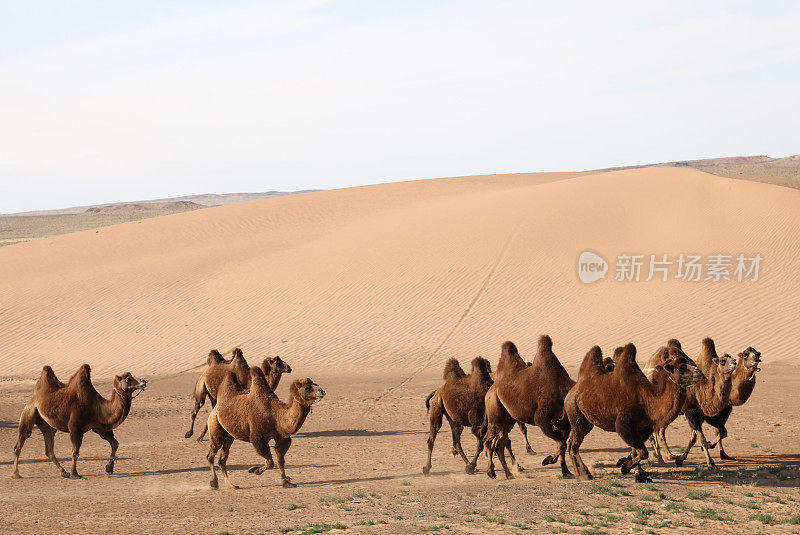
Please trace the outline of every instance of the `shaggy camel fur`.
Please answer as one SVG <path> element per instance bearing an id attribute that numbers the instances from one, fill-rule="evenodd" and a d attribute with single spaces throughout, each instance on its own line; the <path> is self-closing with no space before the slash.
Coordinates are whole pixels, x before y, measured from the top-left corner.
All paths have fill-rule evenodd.
<path id="1" fill-rule="evenodd" d="M 212 350 L 209 355 L 207 361 L 208 366 L 197 382 L 193 393 L 194 405 L 191 415 L 190 429 L 184 434 L 187 439 L 193 435 L 195 420 L 200 409 L 204 404 L 207 396 L 210 400 L 212 407 L 216 404 L 217 390 L 227 372 L 232 371 L 241 385 L 248 386 L 249 382 L 249 366 L 240 348 L 235 348 L 231 360 L 225 360 L 217 350 Z M 283 373 L 291 373 L 291 367 L 279 357 L 265 358 L 261 367 L 272 390 L 275 391 Z M 197 439 L 199 443 L 203 438 L 208 430 L 206 425 Z"/>
<path id="2" fill-rule="evenodd" d="M 34 395 L 23 410 L 19 419 L 18 440 L 13 450 L 15 455 L 12 478 L 19 478 L 18 463 L 23 444 L 31 435 L 34 424 L 40 429 L 44 438 L 46 455 L 61 472 L 62 477 L 80 478 L 76 468 L 84 433 L 92 430 L 111 445 L 111 454 L 105 469 L 108 474 L 113 473 L 118 443 L 113 432 L 126 418 L 130 410 L 133 392 L 146 388 L 146 380 L 133 377 L 128 371 L 114 378 L 112 394 L 110 399 L 103 398 L 92 385 L 90 365 L 84 363 L 66 384 L 59 381 L 50 366 L 45 366 L 34 388 Z M 57 431 L 69 433 L 73 449 L 71 474 L 63 468 L 54 454 L 54 439 Z"/>
<path id="3" fill-rule="evenodd" d="M 529 367 L 521 357 L 512 341 L 502 344 L 501 354 L 496 373 L 496 382 L 486 395 L 486 421 L 487 429 L 484 440 L 489 460 L 489 477 L 495 477 L 493 455 L 496 451 L 507 478 L 513 477 L 506 463 L 504 449 L 510 446 L 509 432 L 516 422 L 538 425 L 544 434 L 556 442 L 558 446 L 556 453 L 543 458 L 542 465 L 552 464 L 561 459 L 562 474 L 566 477 L 571 476 L 565 461 L 566 440 L 569 434 L 569 424 L 564 416 L 563 401 L 567 393 L 575 384 L 552 351 L 552 341 L 549 336 L 544 335 L 539 338 L 536 355 Z"/>
<path id="4" fill-rule="evenodd" d="M 749 347 L 742 352 L 738 354 L 736 367 L 731 380 L 730 405 L 713 417 L 706 417 L 705 421 L 716 428 L 716 438 L 707 447 L 713 449 L 718 443 L 720 447 L 720 459 L 725 460 L 736 460 L 724 451 L 722 441 L 727 435 L 726 423 L 731 414 L 733 406 L 743 405 L 749 398 L 753 391 L 756 381 L 756 372 L 760 371 L 761 353 L 751 347 Z"/>
<path id="5" fill-rule="evenodd" d="M 699 435 L 701 444 L 706 457 L 707 465 L 716 469 L 716 464 L 711 457 L 709 451 L 709 444 L 702 430 L 702 425 L 706 417 L 714 417 L 728 406 L 732 383 L 732 376 L 737 364 L 735 359 L 726 354 L 712 360 L 712 365 L 706 378 L 691 386 L 688 391 L 684 412 L 692 431 L 689 441 L 683 453 L 674 459 L 677 466 L 682 466 Z M 713 342 L 709 339 L 705 339 L 710 343 L 713 350 Z"/>
<path id="6" fill-rule="evenodd" d="M 484 417 L 484 396 L 493 383 L 491 376 L 491 365 L 487 359 L 477 356 L 472 362 L 471 373 L 467 376 L 456 359 L 452 358 L 446 362 L 443 374 L 444 383 L 425 400 L 428 408 L 430 430 L 427 442 L 428 450 L 427 462 L 423 468 L 423 474 L 428 476 L 431 466 L 431 458 L 435 440 L 442 423 L 443 416 L 446 417 L 451 429 L 453 444 L 453 455 L 460 455 L 465 464 L 467 473 L 473 474 L 478 457 L 483 448 L 482 436 L 480 430 Z M 464 427 L 470 427 L 473 434 L 477 439 L 477 449 L 474 459 L 470 462 L 466 456 L 461 445 L 461 434 Z"/>
<path id="7" fill-rule="evenodd" d="M 636 348 L 632 343 L 615 350 L 615 368 L 610 373 L 603 364 L 602 352 L 596 345 L 587 353 L 580 367 L 577 385 L 567 394 L 564 405 L 571 428 L 568 444 L 569 453 L 578 477 L 592 479 L 592 475 L 580 456 L 579 449 L 584 438 L 595 425 L 604 430 L 617 433 L 633 449 L 633 454 L 619 459 L 617 464 L 624 475 L 637 468 L 636 482 L 649 482 L 650 478 L 639 464 L 649 457 L 645 442 L 655 429 L 674 419 L 679 413 L 685 401 L 687 387 L 701 379 L 703 374 L 696 366 L 685 363 L 656 366 L 651 383 L 635 362 Z M 669 351 L 678 351 L 674 346 Z"/>
<path id="8" fill-rule="evenodd" d="M 313 404 L 324 397 L 325 391 L 309 378 L 294 381 L 290 387 L 290 402 L 286 403 L 280 401 L 269 386 L 262 370 L 253 366 L 250 370 L 250 388 L 246 390 L 239 384 L 233 372 L 228 372 L 218 390 L 217 403 L 208 418 L 210 448 L 207 457 L 212 473 L 211 488 L 218 488 L 218 481 L 214 466 L 214 457 L 220 452 L 218 463 L 228 488 L 238 488 L 229 481 L 226 464 L 233 441 L 238 440 L 251 443 L 258 454 L 269 460 L 268 440 L 274 439 L 278 465 L 284 488 L 296 486 L 285 473 L 285 455 L 291 444 L 291 436 L 297 432 L 303 424 Z M 261 475 L 267 467 L 252 467 L 249 472 Z"/>

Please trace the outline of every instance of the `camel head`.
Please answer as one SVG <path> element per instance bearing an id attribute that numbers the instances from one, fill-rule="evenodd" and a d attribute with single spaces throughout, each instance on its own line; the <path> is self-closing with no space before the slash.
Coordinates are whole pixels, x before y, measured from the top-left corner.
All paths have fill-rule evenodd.
<path id="1" fill-rule="evenodd" d="M 726 353 L 716 359 L 714 359 L 717 363 L 718 368 L 723 376 L 726 378 L 731 376 L 736 368 L 737 364 L 737 359 L 731 356 Z"/>
<path id="2" fill-rule="evenodd" d="M 761 361 L 761 353 L 756 350 L 752 347 L 748 347 L 747 349 L 742 352 L 738 354 L 738 360 L 741 361 L 743 366 L 750 371 L 760 371 L 759 365 Z"/>
<path id="3" fill-rule="evenodd" d="M 136 378 L 129 371 L 116 376 L 114 380 L 114 390 L 124 395 L 129 395 L 138 390 L 144 390 L 147 385 L 146 380 L 142 378 Z"/>
<path id="4" fill-rule="evenodd" d="M 290 392 L 291 396 L 297 399 L 302 405 L 310 405 L 320 400 L 325 396 L 326 392 L 309 378 L 305 378 L 303 379 L 295 380 L 290 387 Z"/>
<path id="5" fill-rule="evenodd" d="M 291 373 L 292 371 L 291 366 L 278 356 L 276 356 L 271 358 L 267 358 L 263 361 L 262 368 L 265 374 L 270 372 L 276 374 Z"/>
<path id="6" fill-rule="evenodd" d="M 657 371 L 660 367 L 669 374 L 671 379 L 679 386 L 686 387 L 696 383 L 704 378 L 704 375 L 700 369 L 695 365 L 687 362 L 679 361 L 680 362 L 666 364 L 662 366 L 656 366 Z"/>
<path id="7" fill-rule="evenodd" d="M 679 340 L 673 338 L 673 339 L 668 340 L 667 345 L 669 347 L 674 347 L 682 350 L 682 348 L 681 344 Z"/>

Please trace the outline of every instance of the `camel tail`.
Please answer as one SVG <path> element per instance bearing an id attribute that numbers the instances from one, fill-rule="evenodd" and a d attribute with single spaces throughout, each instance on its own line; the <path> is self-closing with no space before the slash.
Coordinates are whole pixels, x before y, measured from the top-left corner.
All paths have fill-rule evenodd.
<path id="1" fill-rule="evenodd" d="M 428 395 L 425 401 L 426 409 L 428 411 L 430 411 L 430 401 L 435 394 L 436 394 L 436 390 L 434 390 Z"/>

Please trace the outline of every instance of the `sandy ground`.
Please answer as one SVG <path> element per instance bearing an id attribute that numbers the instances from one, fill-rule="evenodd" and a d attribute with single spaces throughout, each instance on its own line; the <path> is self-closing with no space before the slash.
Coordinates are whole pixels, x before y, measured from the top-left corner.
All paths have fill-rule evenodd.
<path id="1" fill-rule="evenodd" d="M 375 403 L 375 398 L 403 378 L 395 375 L 360 375 L 355 378 L 330 374 L 312 377 L 329 391 L 325 399 L 318 404 L 287 455 L 289 475 L 300 485 L 295 489 L 281 489 L 276 469 L 255 477 L 245 470 L 260 460 L 249 444 L 235 443 L 230 457 L 231 478 L 243 488 L 233 491 L 208 489 L 210 474 L 205 459 L 208 443 L 183 438 L 191 405 L 189 394 L 197 373 L 155 379 L 134 403 L 130 417 L 116 432 L 121 443 L 115 475 L 104 475 L 107 444 L 91 433 L 85 440 L 79 467 L 85 480 L 62 480 L 55 467 L 44 458 L 42 436 L 37 430 L 23 450 L 22 480 L 11 480 L 11 449 L 16 437 L 15 419 L 30 394 L 30 383 L 4 384 L 0 406 L 0 473 L 0 531 L 12 533 L 251 533 L 302 532 L 310 527 L 346 526 L 348 533 L 416 533 L 548 532 L 591 533 L 596 528 L 608 533 L 694 531 L 747 533 L 781 531 L 800 533 L 800 525 L 780 523 L 800 513 L 800 428 L 795 419 L 800 393 L 800 375 L 792 365 L 765 362 L 752 400 L 732 415 L 727 450 L 739 460 L 721 463 L 719 471 L 705 471 L 703 455 L 696 448 L 683 467 L 653 468 L 654 485 L 635 484 L 630 476 L 620 476 L 613 464 L 625 449 L 617 436 L 594 429 L 584 442 L 585 459 L 593 461 L 599 477 L 593 482 L 562 480 L 558 468 L 539 466 L 541 459 L 554 445 L 534 427 L 529 432 L 536 455 L 526 455 L 518 431 L 513 431 L 514 448 L 526 470 L 517 480 L 490 480 L 485 473 L 465 475 L 462 462 L 450 454 L 450 435 L 446 423 L 436 442 L 432 476 L 422 476 L 428 430 L 423 397 L 440 382 L 432 369 Z M 687 438 L 687 426 L 679 419 L 668 434 L 675 446 Z M 55 451 L 64 462 L 71 452 L 67 435 L 58 434 Z M 474 439 L 465 432 L 465 451 L 473 451 Z M 279 395 L 285 396 L 288 382 L 279 386 Z M 485 457 L 477 465 L 485 470 Z"/>

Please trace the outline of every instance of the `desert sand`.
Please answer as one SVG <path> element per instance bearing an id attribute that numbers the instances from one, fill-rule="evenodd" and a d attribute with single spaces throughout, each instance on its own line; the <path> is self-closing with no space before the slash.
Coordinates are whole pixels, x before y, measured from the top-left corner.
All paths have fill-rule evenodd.
<path id="1" fill-rule="evenodd" d="M 580 533 L 580 511 L 619 517 L 602 529 L 612 532 L 642 526 L 630 506 L 654 508 L 645 523 L 653 527 L 662 517 L 681 529 L 778 529 L 749 518 L 760 511 L 782 521 L 798 511 L 798 335 L 800 327 L 800 190 L 725 178 L 687 169 L 660 167 L 609 172 L 496 175 L 426 180 L 300 194 L 194 211 L 28 242 L 0 249 L 0 449 L 10 460 L 17 418 L 44 363 L 64 381 L 82 362 L 90 363 L 105 395 L 110 375 L 127 370 L 151 382 L 118 432 L 121 458 L 114 477 L 102 474 L 107 445 L 92 435 L 85 439 L 81 463 L 85 481 L 62 481 L 43 455 L 38 430 L 23 450 L 22 482 L 0 477 L 3 531 L 34 532 L 87 529 L 114 532 L 267 532 L 319 522 L 340 522 L 356 532 L 467 532 L 565 529 Z M 728 450 L 740 461 L 724 463 L 722 477 L 694 470 L 704 457 L 697 449 L 684 469 L 654 469 L 657 490 L 670 498 L 642 499 L 657 492 L 621 479 L 630 497 L 591 493 L 592 483 L 561 481 L 556 469 L 539 467 L 540 454 L 552 447 L 536 428 L 529 432 L 538 455 L 525 457 L 516 430 L 512 438 L 529 476 L 507 482 L 464 474 L 460 462 L 450 457 L 447 425 L 438 438 L 432 477 L 421 478 L 427 426 L 423 397 L 436 386 L 443 361 L 452 356 L 467 362 L 479 354 L 496 363 L 503 340 L 514 340 L 525 358 L 533 355 L 537 336 L 551 334 L 555 352 L 573 376 L 585 352 L 595 343 L 608 353 L 619 344 L 632 341 L 640 350 L 640 362 L 671 337 L 679 338 L 690 356 L 697 355 L 702 337 L 713 336 L 719 351 L 737 352 L 752 344 L 762 352 L 765 367 L 751 402 L 733 413 Z M 190 392 L 210 348 L 228 351 L 240 346 L 252 364 L 277 353 L 292 365 L 295 377 L 311 376 L 330 393 L 314 411 L 288 455 L 288 469 L 300 488 L 282 491 L 274 470 L 256 478 L 245 471 L 257 459 L 249 444 L 233 445 L 231 477 L 245 488 L 238 492 L 207 491 L 206 445 L 182 438 L 191 408 Z M 580 283 L 576 271 L 578 255 L 587 249 L 603 255 L 613 268 L 617 254 L 759 253 L 764 258 L 757 282 L 614 282 Z M 596 430 L 584 442 L 606 479 L 623 444 L 616 436 Z M 737 505 L 762 491 L 751 484 L 770 487 L 755 509 Z M 684 444 L 687 426 L 682 421 L 670 431 L 671 443 Z M 731 522 L 697 518 L 706 505 Z M 691 489 L 713 492 L 706 502 L 684 498 Z M 67 437 L 60 434 L 55 447 L 60 458 L 69 454 Z M 464 433 L 465 450 L 473 451 L 473 437 Z M 674 498 L 687 509 L 666 509 Z M 289 376 L 278 390 L 285 397 Z"/>

